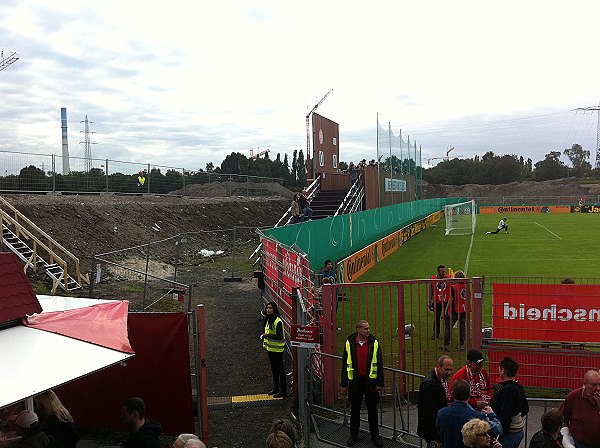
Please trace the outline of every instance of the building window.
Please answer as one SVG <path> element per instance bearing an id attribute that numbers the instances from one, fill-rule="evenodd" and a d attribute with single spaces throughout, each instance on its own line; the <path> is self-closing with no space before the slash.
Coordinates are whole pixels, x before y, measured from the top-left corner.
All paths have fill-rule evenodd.
<path id="1" fill-rule="evenodd" d="M 335 137 L 333 137 L 332 140 L 333 145 L 336 146 L 337 144 L 337 138 Z"/>
<path id="2" fill-rule="evenodd" d="M 335 154 L 333 154 L 333 167 L 336 168 L 337 168 L 337 155 Z"/>
<path id="3" fill-rule="evenodd" d="M 319 151 L 319 164 L 320 166 L 324 166 L 324 153 L 323 151 Z"/>

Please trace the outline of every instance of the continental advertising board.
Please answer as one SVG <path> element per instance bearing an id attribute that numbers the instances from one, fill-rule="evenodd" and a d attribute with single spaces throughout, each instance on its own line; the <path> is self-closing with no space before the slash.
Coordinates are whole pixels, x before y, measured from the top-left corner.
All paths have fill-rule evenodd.
<path id="1" fill-rule="evenodd" d="M 418 233 L 440 220 L 442 216 L 442 212 L 438 211 L 422 219 L 409 225 L 373 243 L 339 262 L 340 278 L 343 283 L 350 283 L 355 281 L 377 263 L 396 251 L 403 243 Z"/>
<path id="2" fill-rule="evenodd" d="M 521 214 L 558 213 L 571 213 L 571 206 L 527 206 L 505 205 L 500 206 L 479 206 L 479 214 L 503 214 L 514 213 Z"/>

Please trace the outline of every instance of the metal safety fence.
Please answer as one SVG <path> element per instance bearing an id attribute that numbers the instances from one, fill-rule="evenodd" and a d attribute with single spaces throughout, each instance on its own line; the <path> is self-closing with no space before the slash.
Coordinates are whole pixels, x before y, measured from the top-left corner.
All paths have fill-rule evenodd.
<path id="1" fill-rule="evenodd" d="M 254 267 L 246 260 L 259 241 L 256 227 L 238 226 L 229 229 L 210 231 L 190 232 L 136 246 L 94 255 L 91 262 L 90 277 L 90 297 L 128 298 L 135 309 L 149 309 L 171 311 L 190 309 L 191 288 L 216 281 L 236 281 L 253 276 Z"/>
<path id="2" fill-rule="evenodd" d="M 469 199 L 473 199 L 478 206 L 504 205 L 525 206 L 563 205 L 577 205 L 580 201 L 585 205 L 600 204 L 600 195 L 592 195 L 576 196 L 572 195 L 570 196 L 496 196 L 474 197 L 469 197 Z"/>
<path id="3" fill-rule="evenodd" d="M 199 171 L 195 171 L 180 167 L 106 159 L 89 159 L 78 157 L 69 157 L 67 163 L 69 169 L 65 170 L 65 158 L 56 155 L 0 151 L 0 191 L 27 192 L 103 193 L 142 193 L 184 195 L 203 197 L 234 196 L 274 196 L 273 184 L 281 184 L 283 179 L 267 177 Z M 139 186 L 138 177 L 140 172 L 144 173 L 144 184 Z M 212 185 L 212 189 L 198 189 L 203 185 Z"/>
<path id="4" fill-rule="evenodd" d="M 317 358 L 319 362 L 313 360 L 307 363 L 308 368 L 306 373 L 307 393 L 305 400 L 300 400 L 301 406 L 305 406 L 318 440 L 337 446 L 343 447 L 350 435 L 349 420 L 350 407 L 345 394 L 339 394 L 334 402 L 330 403 L 325 400 L 323 390 L 330 388 L 338 388 L 340 377 L 331 377 L 321 372 L 315 371 L 315 366 L 326 364 L 336 364 L 342 366 L 341 356 L 314 352 L 308 355 L 310 359 Z M 384 437 L 407 446 L 427 447 L 427 443 L 416 434 L 418 419 L 417 412 L 418 392 L 423 375 L 407 370 L 401 370 L 391 367 L 385 366 L 386 388 L 382 393 L 378 405 L 378 423 L 380 434 Z M 530 410 L 525 418 L 523 446 L 527 447 L 533 435 L 541 429 L 541 416 L 550 409 L 558 409 L 565 399 L 566 391 L 561 398 L 545 398 L 527 397 Z M 361 427 L 366 431 L 368 427 L 365 415 L 361 415 Z M 330 362 L 323 363 L 324 358 Z M 459 368 L 455 362 L 455 369 Z M 305 440 L 311 440 L 305 436 Z"/>

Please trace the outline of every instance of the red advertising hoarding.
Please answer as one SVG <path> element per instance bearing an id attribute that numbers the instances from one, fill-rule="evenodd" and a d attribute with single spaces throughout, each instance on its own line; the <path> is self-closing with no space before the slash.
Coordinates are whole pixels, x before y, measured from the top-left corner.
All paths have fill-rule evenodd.
<path id="1" fill-rule="evenodd" d="M 600 342 L 600 285 L 548 284 L 509 284 L 493 283 L 493 338 L 499 339 L 541 341 Z"/>

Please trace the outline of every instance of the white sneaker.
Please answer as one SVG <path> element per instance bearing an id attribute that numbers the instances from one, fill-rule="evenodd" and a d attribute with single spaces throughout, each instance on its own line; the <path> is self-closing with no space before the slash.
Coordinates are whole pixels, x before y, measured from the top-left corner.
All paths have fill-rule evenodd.
<path id="1" fill-rule="evenodd" d="M 486 234 L 491 234 L 493 232 L 488 232 L 490 231 L 486 232 Z"/>

